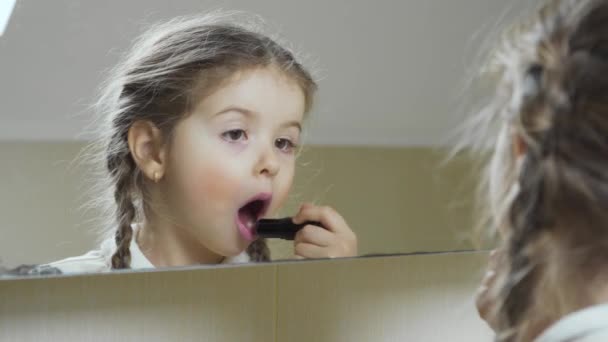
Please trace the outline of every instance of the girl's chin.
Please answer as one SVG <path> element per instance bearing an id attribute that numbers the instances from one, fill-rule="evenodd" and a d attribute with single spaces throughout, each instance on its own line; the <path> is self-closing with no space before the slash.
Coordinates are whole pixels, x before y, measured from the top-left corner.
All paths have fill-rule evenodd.
<path id="1" fill-rule="evenodd" d="M 230 246 L 225 246 L 225 248 L 223 248 L 219 254 L 227 258 L 232 258 L 242 254 L 242 253 L 246 252 L 247 249 L 250 244 L 251 243 L 247 242 L 239 241 L 236 245 Z"/>

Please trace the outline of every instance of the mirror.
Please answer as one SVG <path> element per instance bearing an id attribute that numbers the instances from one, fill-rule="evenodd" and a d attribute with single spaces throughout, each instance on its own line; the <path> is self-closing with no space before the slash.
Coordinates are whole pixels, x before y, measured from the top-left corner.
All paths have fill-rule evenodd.
<path id="1" fill-rule="evenodd" d="M 99 247 L 99 221 L 108 217 L 91 203 L 89 185 L 95 170 L 80 162 L 81 151 L 90 138 L 85 128 L 93 120 L 91 106 L 98 98 L 100 84 L 149 24 L 179 16 L 220 8 L 257 13 L 303 55 L 306 65 L 316 72 L 319 89 L 304 135 L 302 152 L 297 159 L 295 181 L 285 204 L 276 216 L 294 216 L 302 202 L 333 206 L 358 236 L 358 255 L 464 250 L 473 248 L 469 238 L 473 222 L 472 203 L 474 178 L 470 161 L 455 160 L 443 165 L 449 135 L 458 124 L 466 81 L 487 32 L 495 29 L 497 21 L 507 21 L 510 12 L 518 12 L 528 4 L 507 5 L 502 0 L 424 1 L 244 1 L 171 1 L 89 2 L 74 0 L 60 0 L 51 2 L 17 1 L 0 43 L 0 156 L 2 160 L 0 206 L 0 256 L 3 266 L 10 268 L 24 264 L 40 264 L 82 254 Z M 269 244 L 274 260 L 294 258 L 292 241 L 270 240 Z"/>

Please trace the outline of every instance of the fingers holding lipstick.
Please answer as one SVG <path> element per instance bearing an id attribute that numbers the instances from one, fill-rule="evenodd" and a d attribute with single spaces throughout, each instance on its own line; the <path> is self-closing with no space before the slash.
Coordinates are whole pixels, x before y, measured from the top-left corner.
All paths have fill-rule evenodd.
<path id="1" fill-rule="evenodd" d="M 318 206 L 306 203 L 301 206 L 299 211 L 293 219 L 294 223 L 299 224 L 308 221 L 314 221 L 319 222 L 328 230 L 334 232 L 352 232 L 345 221 L 343 217 L 332 208 L 328 206 Z"/>
<path id="2" fill-rule="evenodd" d="M 335 234 L 321 227 L 316 226 L 312 225 L 308 225 L 303 228 L 297 232 L 294 241 L 296 243 L 310 243 L 322 247 L 326 247 L 332 245 L 335 239 Z"/>
<path id="3" fill-rule="evenodd" d="M 327 258 L 350 257 L 357 255 L 357 238 L 354 232 L 350 228 L 341 215 L 336 212 L 333 208 L 316 206 L 311 204 L 304 204 L 298 213 L 293 219 L 294 223 L 300 224 L 307 221 L 320 222 L 323 227 L 308 225 L 298 232 L 294 241 L 294 250 L 297 257 L 304 258 Z"/>
<path id="4" fill-rule="evenodd" d="M 313 244 L 301 242 L 302 243 L 296 243 L 294 249 L 295 256 L 299 259 L 311 259 L 328 258 L 327 251 L 322 247 Z"/>

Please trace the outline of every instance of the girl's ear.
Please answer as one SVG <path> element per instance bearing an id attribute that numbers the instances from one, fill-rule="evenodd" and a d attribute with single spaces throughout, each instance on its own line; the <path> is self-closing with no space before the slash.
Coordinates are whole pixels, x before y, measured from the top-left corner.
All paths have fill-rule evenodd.
<path id="1" fill-rule="evenodd" d="M 128 132 L 128 143 L 131 154 L 136 164 L 146 177 L 154 182 L 158 182 L 164 175 L 166 167 L 166 146 L 163 142 L 162 132 L 152 122 L 140 120 L 133 123 Z"/>

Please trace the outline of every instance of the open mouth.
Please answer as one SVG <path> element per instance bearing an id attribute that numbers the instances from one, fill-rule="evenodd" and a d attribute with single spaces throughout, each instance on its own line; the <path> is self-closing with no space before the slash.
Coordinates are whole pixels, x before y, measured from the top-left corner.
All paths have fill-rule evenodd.
<path id="1" fill-rule="evenodd" d="M 261 194 L 256 196 L 238 210 L 237 219 L 237 225 L 242 236 L 247 240 L 254 241 L 256 233 L 255 230 L 256 222 L 265 215 L 271 201 L 271 194 Z"/>

